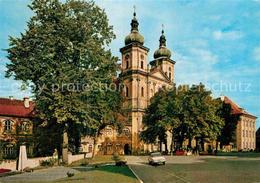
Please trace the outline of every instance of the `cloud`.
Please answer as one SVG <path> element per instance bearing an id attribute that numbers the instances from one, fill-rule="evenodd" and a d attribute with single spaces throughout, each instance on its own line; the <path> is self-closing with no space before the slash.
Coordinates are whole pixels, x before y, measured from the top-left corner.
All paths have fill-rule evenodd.
<path id="1" fill-rule="evenodd" d="M 212 52 L 209 48 L 203 47 L 198 47 L 200 46 L 196 47 L 193 47 L 187 48 L 188 52 L 184 52 L 181 50 L 179 50 L 175 52 L 176 64 L 175 71 L 176 81 L 179 85 L 181 83 L 192 84 L 197 84 L 201 82 L 206 83 L 217 80 L 219 73 L 214 69 L 214 65 L 218 62 L 218 56 Z"/>
<path id="2" fill-rule="evenodd" d="M 255 47 L 252 53 L 253 58 L 257 61 L 260 61 L 260 46 L 256 47 Z"/>
<path id="3" fill-rule="evenodd" d="M 244 36 L 242 32 L 240 31 L 226 31 L 216 30 L 218 31 L 214 31 L 213 34 L 213 38 L 216 40 L 236 40 L 242 38 Z"/>

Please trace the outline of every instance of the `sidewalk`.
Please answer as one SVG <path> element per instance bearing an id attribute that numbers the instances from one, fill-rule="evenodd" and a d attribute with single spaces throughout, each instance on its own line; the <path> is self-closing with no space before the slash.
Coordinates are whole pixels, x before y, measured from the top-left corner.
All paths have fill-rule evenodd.
<path id="1" fill-rule="evenodd" d="M 68 167 L 64 167 L 60 166 L 61 167 L 54 167 L 46 169 L 36 171 L 31 173 L 25 173 L 17 175 L 9 176 L 0 178 L 0 183 L 15 183 L 22 182 L 20 183 L 35 182 L 48 182 L 63 178 L 67 177 L 67 172 L 72 172 L 76 174 L 76 173 L 80 172 L 78 171 Z"/>

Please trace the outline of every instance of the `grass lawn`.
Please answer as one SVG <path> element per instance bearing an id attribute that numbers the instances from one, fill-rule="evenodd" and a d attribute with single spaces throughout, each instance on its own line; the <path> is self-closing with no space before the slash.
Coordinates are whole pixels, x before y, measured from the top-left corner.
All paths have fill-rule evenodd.
<path id="1" fill-rule="evenodd" d="M 250 158 L 250 157 L 254 158 L 256 157 L 260 157 L 260 153 L 252 152 L 219 152 L 218 151 L 217 156 L 233 156 L 242 157 L 246 157 Z"/>
<path id="2" fill-rule="evenodd" d="M 72 177 L 63 179 L 54 182 L 57 183 L 89 183 L 138 183 L 138 181 L 134 175 L 131 171 L 127 166 L 122 166 L 120 167 L 112 165 L 105 165 L 107 166 L 102 166 L 88 170 L 82 171 L 82 169 L 77 169 L 81 171 L 81 172 Z"/>
<path id="3" fill-rule="evenodd" d="M 68 165 L 73 167 L 75 166 L 79 166 L 83 164 L 93 164 L 108 163 L 112 163 L 116 162 L 112 159 L 114 157 L 111 155 L 104 155 L 100 156 L 96 156 L 93 158 L 85 159 L 74 162 L 70 165 Z"/>
<path id="4" fill-rule="evenodd" d="M 205 183 L 254 183 L 260 182 L 260 160 L 243 160 L 235 159 L 237 160 L 219 159 L 205 159 L 205 162 L 200 163 L 188 164 L 167 164 L 164 166 L 159 166 L 155 167 L 151 166 L 133 165 L 131 166 L 134 170 L 144 182 L 155 183 L 159 182 L 168 183 L 166 182 L 172 183 L 176 182 Z"/>

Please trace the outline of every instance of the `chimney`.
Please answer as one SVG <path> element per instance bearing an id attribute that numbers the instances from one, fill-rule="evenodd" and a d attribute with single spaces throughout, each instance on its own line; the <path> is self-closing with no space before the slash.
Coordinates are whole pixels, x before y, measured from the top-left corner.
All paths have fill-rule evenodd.
<path id="1" fill-rule="evenodd" d="M 23 99 L 24 103 L 24 107 L 27 108 L 31 107 L 30 106 L 30 104 L 29 97 L 24 97 Z"/>
<path id="2" fill-rule="evenodd" d="M 220 96 L 221 101 L 225 102 L 223 101 L 225 101 L 225 96 L 223 95 Z"/>

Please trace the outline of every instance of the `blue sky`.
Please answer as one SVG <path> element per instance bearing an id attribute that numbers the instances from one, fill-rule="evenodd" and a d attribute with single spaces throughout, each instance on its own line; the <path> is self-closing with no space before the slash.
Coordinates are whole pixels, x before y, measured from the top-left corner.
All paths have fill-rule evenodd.
<path id="1" fill-rule="evenodd" d="M 137 15 L 140 33 L 145 37 L 145 46 L 150 48 L 149 60 L 152 60 L 153 52 L 157 49 L 159 44 L 158 40 L 161 32 L 161 24 L 165 25 L 165 33 L 167 40 L 167 46 L 172 52 L 172 59 L 176 61 L 175 70 L 175 80 L 177 84 L 190 84 L 202 82 L 212 89 L 214 96 L 225 95 L 229 97 L 234 101 L 251 113 L 260 118 L 260 0 L 212 0 L 206 1 L 196 0 L 144 0 L 140 1 L 128 0 L 99 0 L 95 2 L 106 11 L 117 38 L 112 42 L 111 47 L 113 54 L 120 57 L 119 48 L 124 46 L 124 38 L 130 31 L 130 23 L 133 11 L 133 4 L 137 7 Z M 17 36 L 26 29 L 26 23 L 32 14 L 27 6 L 30 1 L 26 0 L 0 0 L 0 49 L 8 48 L 8 35 Z M 4 78 L 5 66 L 8 62 L 5 51 L 0 50 L 0 96 L 3 97 L 13 96 L 17 98 L 21 98 L 26 95 L 30 95 L 28 91 L 19 90 L 20 82 Z M 258 128 L 260 125 L 260 120 L 258 119 Z"/>

